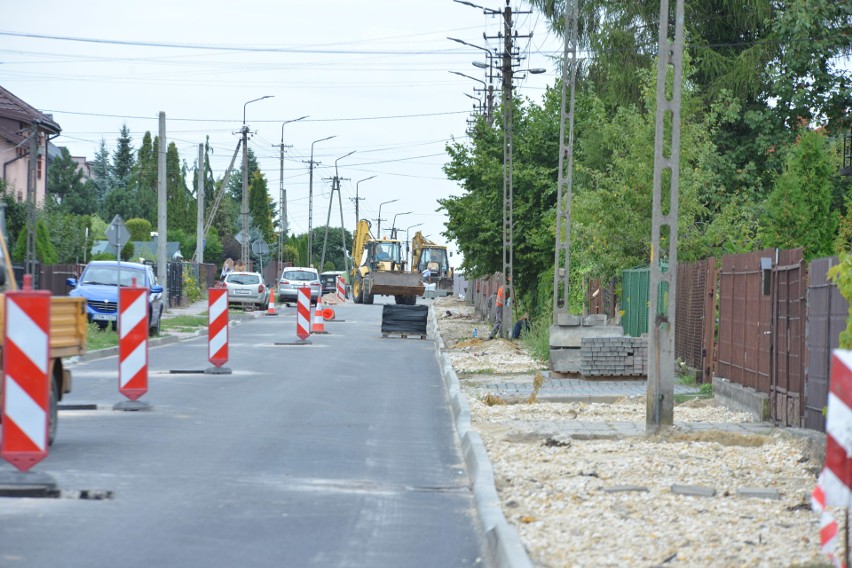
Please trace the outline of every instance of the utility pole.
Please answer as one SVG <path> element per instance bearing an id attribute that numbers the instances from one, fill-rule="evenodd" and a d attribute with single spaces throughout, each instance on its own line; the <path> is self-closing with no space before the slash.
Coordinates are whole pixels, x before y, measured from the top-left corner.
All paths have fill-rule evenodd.
<path id="1" fill-rule="evenodd" d="M 35 278 L 37 261 L 36 240 L 36 225 L 37 221 L 36 212 L 36 205 L 39 150 L 39 120 L 33 120 L 30 141 L 26 202 L 27 208 L 27 233 L 25 263 L 25 273 L 33 276 L 33 286 L 37 287 Z"/>
<path id="2" fill-rule="evenodd" d="M 159 114 L 158 179 L 158 209 L 157 272 L 160 282 L 164 289 L 163 296 L 169 298 L 167 267 L 167 196 L 166 153 L 166 115 L 162 110 Z"/>
<path id="3" fill-rule="evenodd" d="M 674 366 L 674 338 L 675 322 L 679 197 L 679 183 L 681 100 L 684 38 L 684 0 L 675 0 L 674 38 L 669 38 L 669 0 L 660 0 L 660 13 L 657 76 L 656 111 L 650 275 L 649 329 L 648 338 L 649 358 L 646 403 L 646 433 L 658 433 L 663 426 L 673 426 Z M 669 68 L 673 74 L 673 85 L 669 99 L 666 86 Z M 667 253 L 668 271 L 663 273 L 659 258 Z M 668 285 L 668 293 L 664 297 L 659 293 L 664 283 Z M 669 140 L 666 139 L 666 117 L 670 120 Z M 663 188 L 663 179 L 667 172 L 670 182 Z M 669 149 L 667 158 L 665 148 Z"/>
<path id="4" fill-rule="evenodd" d="M 561 310 L 568 311 L 570 274 L 571 207 L 573 184 L 574 119 L 575 103 L 575 91 L 577 68 L 577 59 L 579 0 L 566 1 L 564 21 L 564 46 L 560 113 L 560 150 L 558 162 L 555 263 L 553 293 L 553 324 L 558 324 L 558 316 Z M 565 110 L 570 70 L 570 100 L 567 115 Z M 566 121 L 568 125 L 568 137 L 567 148 L 565 141 Z"/>
<path id="5" fill-rule="evenodd" d="M 248 183 L 248 156 L 247 152 L 248 128 L 244 123 L 241 130 L 242 138 L 242 171 L 241 214 L 241 232 L 242 236 L 241 243 L 241 261 L 248 271 L 249 247 L 249 230 Z"/>
<path id="6" fill-rule="evenodd" d="M 199 153 L 197 171 L 197 229 L 195 259 L 200 264 L 204 262 L 204 242 L 205 238 L 203 225 L 204 221 L 204 179 L 206 171 L 205 165 L 204 144 L 199 144 Z"/>
<path id="7" fill-rule="evenodd" d="M 284 155 L 285 149 L 293 146 L 284 146 L 284 126 L 289 123 L 300 121 L 308 117 L 307 115 L 295 119 L 284 121 L 281 127 L 280 158 L 279 205 L 280 213 L 280 227 L 278 243 L 278 266 L 276 272 L 281 270 L 281 265 L 283 262 L 283 250 L 288 230 L 287 195 L 284 185 Z"/>
<path id="8" fill-rule="evenodd" d="M 311 145 L 311 155 L 309 163 L 309 196 L 308 229 L 308 260 L 307 265 L 312 267 L 312 248 L 313 242 L 312 237 L 312 233 L 313 189 L 313 170 L 315 165 L 319 163 L 314 161 L 314 146 L 316 143 L 332 139 L 336 137 L 336 134 L 328 137 L 314 141 Z"/>

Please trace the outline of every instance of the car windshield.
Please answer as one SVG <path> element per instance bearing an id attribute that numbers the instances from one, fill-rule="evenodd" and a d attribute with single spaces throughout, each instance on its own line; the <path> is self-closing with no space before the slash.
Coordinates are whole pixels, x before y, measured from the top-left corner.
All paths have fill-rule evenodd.
<path id="1" fill-rule="evenodd" d="M 284 280 L 307 281 L 317 280 L 317 276 L 315 273 L 308 271 L 285 271 L 283 277 Z"/>
<path id="2" fill-rule="evenodd" d="M 109 285 L 114 286 L 118 283 L 119 270 L 119 266 L 105 266 L 95 265 L 87 268 L 82 277 L 82 284 L 97 285 Z M 144 271 L 134 268 L 122 266 L 120 271 L 121 277 L 121 286 L 129 287 L 133 285 L 135 279 L 136 286 L 145 286 L 145 275 Z"/>
<path id="3" fill-rule="evenodd" d="M 260 279 L 259 275 L 253 274 L 229 274 L 226 278 L 226 282 L 234 284 L 247 285 L 255 285 L 260 283 Z"/>

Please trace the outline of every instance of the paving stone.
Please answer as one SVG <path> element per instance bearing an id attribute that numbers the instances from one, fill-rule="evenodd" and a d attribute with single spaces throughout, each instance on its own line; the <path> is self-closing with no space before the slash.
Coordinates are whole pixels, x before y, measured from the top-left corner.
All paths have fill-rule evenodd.
<path id="1" fill-rule="evenodd" d="M 716 491 L 715 488 L 696 486 L 672 484 L 671 491 L 676 494 L 689 496 L 708 497 L 712 497 L 716 495 Z"/>

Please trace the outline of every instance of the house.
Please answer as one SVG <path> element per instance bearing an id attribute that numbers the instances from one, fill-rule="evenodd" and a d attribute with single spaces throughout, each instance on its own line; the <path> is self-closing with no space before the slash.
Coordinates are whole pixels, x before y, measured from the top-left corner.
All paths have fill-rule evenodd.
<path id="1" fill-rule="evenodd" d="M 8 189 L 21 200 L 26 200 L 30 183 L 30 165 L 34 165 L 34 178 L 35 200 L 38 205 L 44 202 L 47 183 L 47 159 L 50 139 L 59 135 L 62 129 L 53 119 L 51 115 L 44 114 L 0 86 L 0 162 L 2 162 L 1 179 L 5 180 Z M 34 140 L 36 144 L 35 160 L 30 159 Z"/>

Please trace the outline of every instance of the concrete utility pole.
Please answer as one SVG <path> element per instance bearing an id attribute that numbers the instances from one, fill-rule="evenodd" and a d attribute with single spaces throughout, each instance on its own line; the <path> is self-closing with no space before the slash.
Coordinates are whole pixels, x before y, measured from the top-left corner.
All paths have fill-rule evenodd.
<path id="1" fill-rule="evenodd" d="M 314 161 L 314 146 L 316 143 L 332 139 L 336 137 L 336 134 L 328 137 L 314 141 L 311 145 L 311 155 L 309 163 L 309 193 L 308 244 L 308 260 L 307 265 L 312 267 L 312 247 L 313 243 L 312 238 L 312 234 L 313 190 L 313 172 L 314 166 L 319 163 Z"/>
<path id="2" fill-rule="evenodd" d="M 646 404 L 646 433 L 658 433 L 662 426 L 673 426 L 674 355 L 679 196 L 680 124 L 683 55 L 684 0 L 675 0 L 674 39 L 669 38 L 669 0 L 660 0 L 660 13 L 657 81 L 654 176 L 653 182 L 652 237 L 651 245 L 649 303 L 649 356 Z M 669 68 L 673 74 L 673 86 L 670 100 L 666 95 L 666 81 Z M 663 273 L 659 258 L 663 255 L 663 246 L 667 246 L 668 271 Z M 665 118 L 671 116 L 670 139 L 666 141 Z M 659 296 L 662 282 L 668 284 L 668 293 L 664 299 Z M 664 189 L 662 181 L 667 170 L 670 183 Z M 668 145 L 671 155 L 666 156 L 663 150 Z"/>
<path id="3" fill-rule="evenodd" d="M 157 252 L 157 269 L 158 279 L 164 290 L 163 294 L 165 298 L 169 298 L 168 282 L 167 247 L 167 188 L 166 155 L 167 148 L 166 143 L 166 113 L 161 111 L 159 115 L 158 182 L 158 229 Z"/>
<path id="4" fill-rule="evenodd" d="M 39 120 L 33 120 L 31 128 L 28 170 L 26 201 L 27 222 L 26 224 L 27 234 L 25 260 L 25 273 L 33 276 L 33 286 L 36 287 L 35 275 L 37 262 L 36 239 L 37 209 L 36 204 L 37 196 L 39 145 Z"/>
<path id="5" fill-rule="evenodd" d="M 249 222 L 248 189 L 248 157 L 247 146 L 249 129 L 246 124 L 246 108 L 248 104 L 273 97 L 274 96 L 268 95 L 244 103 L 243 121 L 241 130 L 243 150 L 242 161 L 242 189 L 241 212 L 241 232 L 242 236 L 241 243 L 241 259 L 247 270 L 249 259 Z"/>
<path id="6" fill-rule="evenodd" d="M 284 185 L 284 156 L 285 148 L 290 147 L 284 145 L 284 126 L 290 123 L 300 121 L 309 117 L 306 115 L 301 117 L 283 122 L 281 127 L 280 160 L 279 204 L 280 216 L 280 226 L 278 244 L 278 261 L 279 265 L 276 269 L 280 270 L 283 262 L 283 250 L 288 230 L 287 194 Z"/>
<path id="7" fill-rule="evenodd" d="M 197 237 L 195 257 L 199 264 L 204 263 L 204 242 L 205 238 L 204 231 L 204 187 L 205 165 L 204 144 L 199 144 L 199 153 L 197 171 Z"/>
<path id="8" fill-rule="evenodd" d="M 577 68 L 578 22 L 579 0 L 572 0 L 565 3 L 564 45 L 560 115 L 560 151 L 558 161 L 558 182 L 557 193 L 555 262 L 553 293 L 553 324 L 558 324 L 558 317 L 561 311 L 568 312 L 569 298 L 570 270 L 571 207 L 573 183 L 574 119 L 575 103 L 575 89 Z M 570 87 L 569 111 L 565 111 L 567 92 Z M 568 141 L 566 146 L 565 139 L 566 121 L 568 125 Z"/>

